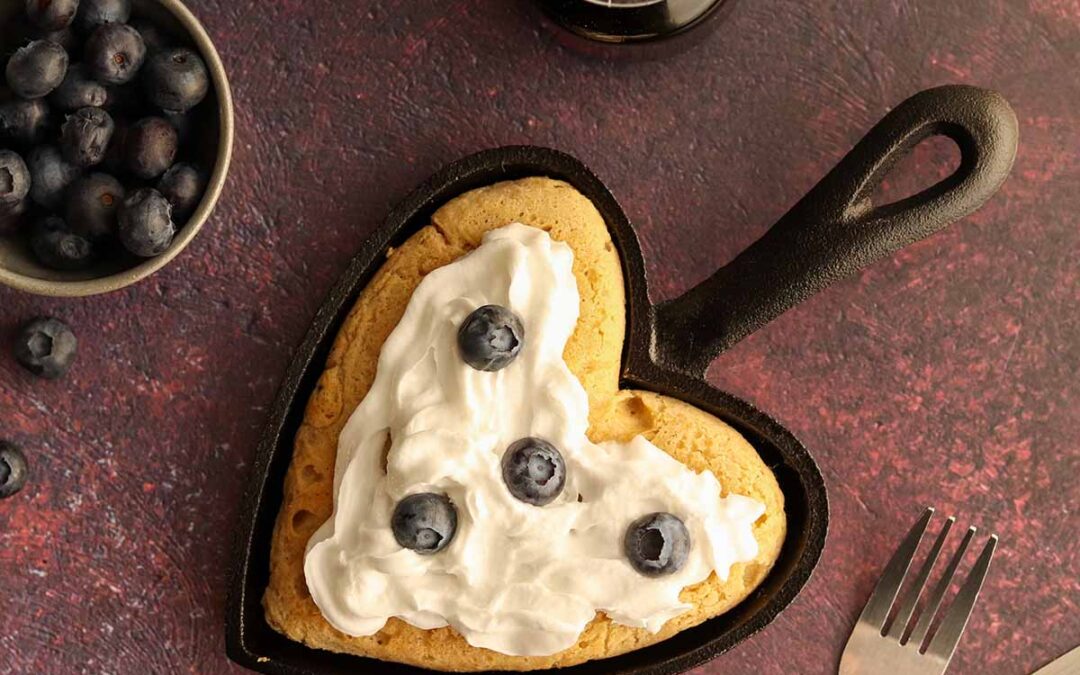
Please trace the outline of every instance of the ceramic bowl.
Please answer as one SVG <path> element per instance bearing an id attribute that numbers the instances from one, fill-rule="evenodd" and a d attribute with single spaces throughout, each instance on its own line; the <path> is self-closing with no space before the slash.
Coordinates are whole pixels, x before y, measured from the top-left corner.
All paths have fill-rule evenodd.
<path id="1" fill-rule="evenodd" d="M 177 223 L 177 234 L 171 246 L 156 258 L 118 260 L 107 257 L 89 269 L 75 272 L 51 270 L 38 263 L 20 237 L 0 237 L 0 283 L 34 294 L 61 297 L 89 296 L 118 290 L 142 280 L 167 265 L 191 243 L 207 221 L 222 191 L 230 163 L 233 140 L 233 105 L 227 77 L 219 55 L 205 29 L 180 0 L 133 0 L 132 19 L 143 18 L 158 27 L 179 46 L 186 46 L 198 52 L 205 62 L 210 76 L 211 87 L 206 99 L 192 110 L 194 132 L 186 147 L 195 147 L 193 160 L 210 173 L 208 183 L 200 203 L 185 223 Z M 0 52 L 5 60 L 26 39 L 19 37 L 18 23 L 23 20 L 24 0 L 0 0 L 0 26 L 4 27 L 0 42 Z"/>

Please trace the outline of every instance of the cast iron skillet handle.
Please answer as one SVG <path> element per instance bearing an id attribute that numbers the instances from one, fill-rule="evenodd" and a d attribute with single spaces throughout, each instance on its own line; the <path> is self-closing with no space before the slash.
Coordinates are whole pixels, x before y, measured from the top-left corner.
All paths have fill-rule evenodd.
<path id="1" fill-rule="evenodd" d="M 1011 169 L 1017 145 L 1017 120 L 1008 103 L 998 93 L 970 86 L 950 85 L 917 93 L 890 112 L 806 195 L 763 236 L 708 279 L 681 296 L 653 308 L 652 360 L 660 367 L 702 377 L 712 360 L 720 353 L 794 305 L 833 282 L 973 212 L 995 193 Z M 894 163 L 924 139 L 934 135 L 944 135 L 958 144 L 961 155 L 959 169 L 942 181 L 914 195 L 889 204 L 873 206 L 870 197 Z"/>

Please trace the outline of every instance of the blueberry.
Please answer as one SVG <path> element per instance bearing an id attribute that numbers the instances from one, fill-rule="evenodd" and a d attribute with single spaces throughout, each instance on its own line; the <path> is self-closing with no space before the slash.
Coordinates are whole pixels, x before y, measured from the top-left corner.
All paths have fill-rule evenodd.
<path id="1" fill-rule="evenodd" d="M 166 34 L 156 25 L 144 19 L 135 19 L 130 22 L 131 26 L 137 30 L 142 37 L 148 53 L 153 53 L 169 47 L 170 41 Z"/>
<path id="2" fill-rule="evenodd" d="M 537 506 L 544 506 L 558 497 L 565 485 L 566 473 L 565 463 L 560 452 L 548 442 L 534 437 L 529 437 L 518 440 L 511 444 L 503 456 L 501 464 L 503 480 L 510 492 L 516 499 Z"/>
<path id="3" fill-rule="evenodd" d="M 31 177 L 30 199 L 41 206 L 55 211 L 60 207 L 65 193 L 70 184 L 80 176 L 80 168 L 66 161 L 57 147 L 49 145 L 35 147 L 27 156 L 26 161 Z"/>
<path id="4" fill-rule="evenodd" d="M 86 107 L 103 107 L 108 100 L 108 90 L 101 84 L 90 77 L 85 64 L 71 64 L 63 81 L 49 96 L 49 102 L 59 110 L 70 111 Z"/>
<path id="5" fill-rule="evenodd" d="M 30 173 L 23 159 L 17 154 L 9 150 L 0 150 L 0 204 L 10 205 L 22 202 L 29 192 L 31 181 Z"/>
<path id="6" fill-rule="evenodd" d="M 15 94 L 26 99 L 31 99 L 44 97 L 57 87 L 64 79 L 68 65 L 68 56 L 63 47 L 47 40 L 36 40 L 16 51 L 9 60 L 6 69 L 6 77 L 8 85 Z"/>
<path id="7" fill-rule="evenodd" d="M 205 188 L 206 181 L 203 175 L 194 165 L 187 163 L 178 163 L 169 168 L 162 176 L 157 185 L 157 190 L 172 204 L 174 220 L 178 222 L 185 222 L 198 204 Z"/>
<path id="8" fill-rule="evenodd" d="M 194 51 L 184 48 L 165 49 L 153 55 L 147 62 L 144 75 L 144 82 L 148 99 L 154 105 L 165 111 L 183 112 L 193 107 L 203 100 L 209 89 L 209 76 L 204 62 Z"/>
<path id="9" fill-rule="evenodd" d="M 94 31 L 85 45 L 84 58 L 89 71 L 95 79 L 104 84 L 117 85 L 129 82 L 142 66 L 146 55 L 146 48 L 140 35 L 135 29 L 125 24 L 112 23 L 101 26 Z"/>
<path id="10" fill-rule="evenodd" d="M 6 102 L 0 105 L 0 141 L 26 146 L 30 146 L 42 141 L 47 133 L 49 124 L 49 108 L 44 99 L 23 100 L 19 99 Z"/>
<path id="11" fill-rule="evenodd" d="M 30 246 L 36 257 L 44 266 L 57 270 L 79 270 L 88 268 L 94 261 L 95 255 L 94 246 L 90 240 L 69 230 L 63 220 L 57 216 L 48 216 L 35 223 L 30 236 Z"/>
<path id="12" fill-rule="evenodd" d="M 76 180 L 67 191 L 66 220 L 74 232 L 92 240 L 104 238 L 116 233 L 117 216 L 125 194 L 124 188 L 116 179 L 105 173 L 95 172 Z"/>
<path id="13" fill-rule="evenodd" d="M 69 27 L 55 31 L 43 33 L 40 38 L 60 45 L 69 55 L 77 51 L 80 45 L 79 38 L 73 29 Z"/>
<path id="14" fill-rule="evenodd" d="M 130 194 L 124 201 L 119 214 L 118 229 L 121 242 L 128 251 L 140 257 L 154 257 L 164 252 L 172 242 L 176 232 L 171 216 L 171 205 L 156 189 L 142 188 Z"/>
<path id="15" fill-rule="evenodd" d="M 127 23 L 131 13 L 131 0 L 80 0 L 79 6 L 74 24 L 77 30 L 86 35 L 90 34 L 101 25 L 113 23 Z"/>
<path id="16" fill-rule="evenodd" d="M 627 530 L 624 539 L 624 551 L 632 567 L 644 576 L 655 577 L 671 574 L 682 568 L 688 557 L 691 545 L 690 535 L 684 523 L 671 513 L 659 512 L 643 516 L 632 523 Z"/>
<path id="17" fill-rule="evenodd" d="M 49 131 L 49 106 L 46 106 L 43 97 L 30 100 L 15 99 L 0 105 L 0 141 L 17 145 L 30 146 L 40 143 Z"/>
<path id="18" fill-rule="evenodd" d="M 161 116 L 171 123 L 177 132 L 179 146 L 186 146 L 191 139 L 194 128 L 194 124 L 191 113 L 183 112 L 172 112 L 164 111 Z"/>
<path id="19" fill-rule="evenodd" d="M 89 167 L 99 163 L 104 159 L 115 125 L 110 115 L 103 108 L 85 107 L 68 116 L 61 128 L 61 149 L 66 160 L 78 166 Z"/>
<path id="20" fill-rule="evenodd" d="M 394 536 L 399 545 L 423 555 L 435 554 L 445 548 L 451 541 L 456 533 L 457 523 L 457 512 L 449 498 L 444 495 L 432 493 L 417 493 L 404 498 L 396 505 L 391 521 L 391 528 Z"/>
<path id="21" fill-rule="evenodd" d="M 18 337 L 15 348 L 15 356 L 19 363 L 35 375 L 49 379 L 56 379 L 63 376 L 70 368 L 75 358 L 77 349 L 77 341 L 73 333 L 64 322 L 53 318 L 38 318 L 26 325 Z"/>
<path id="22" fill-rule="evenodd" d="M 124 139 L 125 145 L 126 168 L 137 177 L 149 179 L 159 176 L 173 164 L 178 148 L 178 138 L 176 130 L 168 121 L 160 117 L 148 117 L 140 120 L 130 127 Z"/>
<path id="23" fill-rule="evenodd" d="M 512 311 L 497 305 L 487 305 L 474 310 L 465 320 L 459 328 L 457 339 L 460 354 L 465 362 L 475 369 L 483 371 L 497 371 L 509 365 L 517 356 L 523 343 L 524 333 L 521 321 Z"/>
<path id="24" fill-rule="evenodd" d="M 68 27 L 74 19 L 79 5 L 79 0 L 26 0 L 26 12 L 28 17 L 36 26 L 46 31 L 58 31 Z"/>
<path id="25" fill-rule="evenodd" d="M 0 441 L 0 499 L 5 499 L 14 495 L 24 487 L 28 476 L 28 466 L 23 452 L 15 445 L 7 441 Z"/>
<path id="26" fill-rule="evenodd" d="M 29 200 L 25 199 L 11 204 L 0 204 L 0 236 L 7 236 L 14 235 L 22 229 L 27 213 L 30 208 Z"/>

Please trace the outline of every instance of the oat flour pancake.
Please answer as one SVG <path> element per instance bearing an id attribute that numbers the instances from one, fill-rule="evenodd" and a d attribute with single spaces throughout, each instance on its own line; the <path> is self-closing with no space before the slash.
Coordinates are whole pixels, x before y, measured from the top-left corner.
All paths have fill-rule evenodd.
<path id="1" fill-rule="evenodd" d="M 449 671 L 524 670 L 565 666 L 615 655 L 652 644 L 724 612 L 745 598 L 764 578 L 778 556 L 786 531 L 783 497 L 776 480 L 749 443 L 725 423 L 681 401 L 647 392 L 617 390 L 626 319 L 624 286 L 619 258 L 601 216 L 590 202 L 567 183 L 544 178 L 529 178 L 476 189 L 453 200 L 434 213 L 431 223 L 393 251 L 358 300 L 337 337 L 324 372 L 308 404 L 285 482 L 283 504 L 275 526 L 271 556 L 271 578 L 263 600 L 268 622 L 279 632 L 313 647 Z M 511 656 L 472 646 L 450 627 L 423 631 L 392 617 L 376 635 L 352 638 L 330 627 L 309 595 L 303 569 L 307 541 L 333 510 L 333 473 L 339 434 L 374 379 L 380 348 L 401 317 L 415 288 L 427 272 L 452 262 L 479 245 L 483 233 L 516 221 L 542 229 L 574 250 L 574 273 L 581 299 L 580 318 L 564 352 L 564 360 L 589 393 L 591 441 L 624 440 L 640 434 L 694 471 L 712 470 L 726 493 L 742 494 L 765 504 L 766 511 L 753 526 L 760 553 L 753 562 L 733 565 L 727 583 L 712 574 L 706 581 L 684 589 L 680 598 L 695 608 L 669 621 L 658 634 L 617 624 L 599 612 L 573 647 L 549 656 Z"/>

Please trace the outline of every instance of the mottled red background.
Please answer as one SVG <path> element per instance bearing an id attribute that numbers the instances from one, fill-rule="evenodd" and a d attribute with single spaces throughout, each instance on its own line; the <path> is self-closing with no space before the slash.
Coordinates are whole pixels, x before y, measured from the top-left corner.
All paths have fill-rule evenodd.
<path id="1" fill-rule="evenodd" d="M 748 0 L 703 45 L 667 61 L 613 64 L 589 60 L 560 48 L 518 1 L 383 2 L 192 0 L 191 5 L 216 39 L 234 86 L 238 132 L 231 178 L 209 227 L 173 265 L 147 282 L 113 295 L 83 300 L 49 300 L 0 289 L 0 332 L 7 341 L 21 322 L 44 312 L 68 319 L 80 336 L 80 357 L 69 377 L 53 384 L 34 379 L 0 355 L 0 434 L 24 445 L 34 474 L 23 494 L 0 505 L 0 672 L 234 673 L 223 652 L 223 609 L 233 524 L 264 415 L 290 357 L 326 291 L 391 206 L 440 165 L 478 149 L 510 143 L 541 143 L 575 153 L 607 181 L 636 224 L 658 299 L 675 295 L 746 246 L 816 181 L 891 106 L 925 86 L 961 81 L 998 88 L 1013 102 L 1022 125 L 1020 150 L 1012 178 L 978 214 L 819 295 L 746 340 L 716 362 L 710 379 L 772 413 L 805 442 L 821 464 L 832 499 L 832 531 L 818 571 L 797 601 L 771 627 L 697 673 L 834 673 L 842 645 L 879 572 L 907 526 L 927 503 L 1000 534 L 1001 547 L 952 673 L 1024 674 L 1080 641 L 1080 371 L 1080 4 L 1075 0 L 864 1 Z M 927 182 L 948 169 L 949 149 L 939 143 L 917 153 L 890 187 Z"/>

